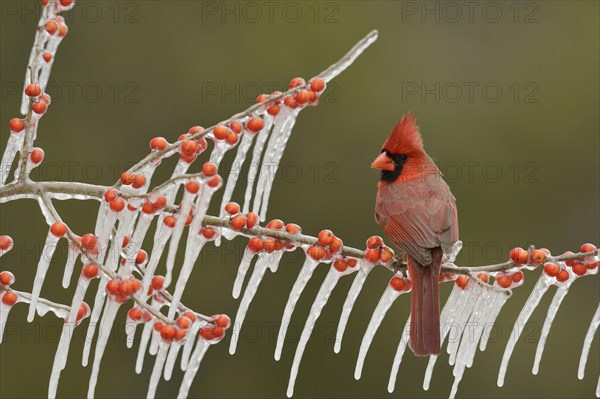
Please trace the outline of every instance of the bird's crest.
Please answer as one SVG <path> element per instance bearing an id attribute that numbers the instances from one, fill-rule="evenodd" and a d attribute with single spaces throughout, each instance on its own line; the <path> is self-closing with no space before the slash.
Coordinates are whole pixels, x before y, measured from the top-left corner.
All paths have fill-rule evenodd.
<path id="1" fill-rule="evenodd" d="M 388 138 L 383 145 L 383 149 L 395 154 L 407 154 L 416 150 L 419 151 L 423 151 L 422 139 L 419 131 L 419 127 L 416 123 L 416 118 L 412 112 L 408 112 L 407 114 L 403 115 Z"/>

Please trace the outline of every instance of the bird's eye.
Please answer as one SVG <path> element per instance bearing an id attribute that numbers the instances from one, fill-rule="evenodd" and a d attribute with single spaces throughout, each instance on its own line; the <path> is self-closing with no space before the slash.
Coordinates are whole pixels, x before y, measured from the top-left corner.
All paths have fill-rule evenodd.
<path id="1" fill-rule="evenodd" d="M 404 154 L 400 154 L 400 159 L 403 163 L 404 162 L 408 159 L 408 155 Z"/>

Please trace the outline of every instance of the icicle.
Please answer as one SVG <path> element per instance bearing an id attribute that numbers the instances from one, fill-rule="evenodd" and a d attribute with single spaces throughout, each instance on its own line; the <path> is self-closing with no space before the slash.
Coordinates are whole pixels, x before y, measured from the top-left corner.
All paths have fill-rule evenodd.
<path id="1" fill-rule="evenodd" d="M 62 330 L 58 346 L 56 351 L 50 379 L 49 383 L 48 394 L 48 398 L 55 398 L 61 372 L 65 368 L 68 356 L 70 344 L 73 336 L 73 331 L 77 324 L 77 316 L 90 282 L 90 279 L 81 274 L 79 278 L 76 290 L 73 297 L 69 313 Z"/>
<path id="2" fill-rule="evenodd" d="M 165 285 L 167 286 L 170 284 L 171 276 L 170 272 L 173 268 L 177 251 L 179 246 L 179 242 L 186 224 L 187 217 L 191 211 L 195 194 L 185 190 L 180 206 L 180 209 L 175 226 L 174 226 L 167 256 L 167 269 L 168 271 L 165 277 Z"/>
<path id="3" fill-rule="evenodd" d="M 440 325 L 441 329 L 440 346 L 442 346 L 454 321 L 456 310 L 460 305 L 461 303 L 469 298 L 473 282 L 470 278 L 467 287 L 464 289 L 455 283 L 452 291 L 447 300 L 445 305 L 440 314 Z M 438 357 L 437 355 L 430 356 L 424 378 L 423 388 L 426 392 L 429 388 L 434 367 Z"/>
<path id="4" fill-rule="evenodd" d="M 336 334 L 336 338 L 334 346 L 334 352 L 339 353 L 341 349 L 342 339 L 351 313 L 354 305 L 362 289 L 368 275 L 375 265 L 361 259 L 359 262 L 359 270 L 353 281 L 352 285 L 348 293 L 344 303 Z"/>
<path id="5" fill-rule="evenodd" d="M 485 351 L 487 346 L 493 325 L 495 321 L 507 300 L 510 298 L 511 291 L 507 291 L 501 292 L 496 292 L 496 300 L 492 309 L 489 316 L 488 320 L 489 328 L 484 328 L 480 342 L 479 349 L 481 351 Z"/>
<path id="6" fill-rule="evenodd" d="M 0 293 L 0 344 L 2 343 L 3 339 L 4 330 L 7 323 L 6 323 L 11 309 L 16 303 L 12 305 L 8 305 L 3 302 L 2 301 L 2 297 L 9 291 L 5 291 L 5 292 Z M 19 302 L 21 298 L 18 295 L 17 299 L 17 303 Z"/>
<path id="7" fill-rule="evenodd" d="M 150 399 L 154 398 L 156 393 L 156 389 L 160 380 L 166 358 L 170 345 L 170 343 L 161 340 L 150 379 L 149 381 L 149 385 L 147 394 L 147 398 Z"/>
<path id="8" fill-rule="evenodd" d="M 597 398 L 600 398 L 600 376 L 599 374 L 597 386 L 596 388 L 596 392 L 595 393 Z"/>
<path id="9" fill-rule="evenodd" d="M 600 325 L 600 303 L 593 317 L 585 337 L 581 355 L 578 370 L 578 377 L 580 380 L 584 378 L 585 368 L 589 354 L 590 348 L 592 344 L 594 336 L 597 330 Z M 597 392 L 597 396 L 599 396 Z"/>
<path id="10" fill-rule="evenodd" d="M 164 372 L 164 379 L 168 382 L 171 378 L 172 374 L 177 357 L 182 345 L 174 341 L 170 346 L 169 352 L 165 363 Z"/>
<path id="11" fill-rule="evenodd" d="M 463 303 L 461 307 L 457 311 L 455 319 L 455 323 L 457 330 L 450 331 L 448 340 L 447 351 L 449 355 L 449 364 L 454 365 L 455 364 L 458 351 L 462 336 L 467 327 L 467 322 L 478 302 L 482 289 L 478 284 L 474 284 L 471 290 L 471 298 Z"/>
<path id="12" fill-rule="evenodd" d="M 101 199 L 99 207 L 95 226 L 94 234 L 98 237 L 101 235 L 102 228 L 103 228 L 107 213 L 108 213 L 109 205 L 106 201 L 102 200 Z"/>
<path id="13" fill-rule="evenodd" d="M 145 355 L 146 350 L 150 336 L 153 331 L 153 322 L 146 322 L 144 326 L 141 336 L 137 359 L 136 360 L 136 366 L 135 370 L 138 375 L 142 372 Z"/>
<path id="14" fill-rule="evenodd" d="M 88 398 L 93 398 L 100 368 L 100 365 L 113 324 L 119 308 L 121 304 L 113 300 L 109 300 L 105 306 L 105 310 L 100 323 L 99 330 L 98 339 L 96 343 L 96 346 L 93 365 L 90 377 L 88 392 Z"/>
<path id="15" fill-rule="evenodd" d="M 217 167 L 219 166 L 226 152 L 230 149 L 230 145 L 224 141 L 220 140 L 216 140 L 212 151 L 209 158 L 209 162 L 211 162 L 217 165 Z"/>
<path id="16" fill-rule="evenodd" d="M 250 208 L 252 197 L 253 189 L 258 170 L 260 169 L 260 162 L 263 151 L 270 132 L 273 125 L 274 118 L 267 113 L 264 118 L 265 124 L 264 128 L 256 135 L 258 135 L 253 151 L 252 159 L 249 168 L 248 173 L 247 184 L 244 199 L 243 213 L 247 213 L 250 212 Z"/>
<path id="17" fill-rule="evenodd" d="M 340 277 L 355 272 L 357 268 L 348 269 L 344 272 L 338 272 L 333 266 L 329 271 L 324 281 L 321 286 L 310 311 L 297 346 L 290 374 L 287 391 L 287 396 L 291 397 L 293 393 L 298 371 L 306 345 L 312 333 L 315 324 L 328 300 Z"/>
<path id="18" fill-rule="evenodd" d="M 410 324 L 411 320 L 410 315 L 406 322 L 402 333 L 400 339 L 396 353 L 394 357 L 393 363 L 388 384 L 388 392 L 390 393 L 394 392 L 396 380 L 399 368 L 401 364 L 407 345 L 409 339 L 410 329 Z"/>
<path id="19" fill-rule="evenodd" d="M 132 229 L 138 212 L 137 210 L 131 211 L 127 206 L 121 211 L 119 213 L 119 225 L 115 236 L 112 243 L 112 247 L 108 255 L 105 263 L 106 267 L 113 271 L 117 270 L 117 268 L 121 252 L 122 244 L 125 236 L 131 236 Z"/>
<path id="20" fill-rule="evenodd" d="M 574 279 L 569 279 L 562 285 L 558 287 L 550 305 L 540 334 L 540 338 L 537 345 L 534 363 L 532 369 L 532 374 L 537 375 L 539 370 L 539 367 L 544 350 L 545 344 L 554 319 L 558 311 L 563 300 L 568 293 L 570 285 L 576 280 Z"/>
<path id="21" fill-rule="evenodd" d="M 264 189 L 264 193 L 261 206 L 260 215 L 260 219 L 264 221 L 266 219 L 266 215 L 269 203 L 270 196 L 274 180 L 287 143 L 291 135 L 291 133 L 297 117 L 301 109 L 299 106 L 298 108 L 294 110 L 286 128 L 281 134 L 280 140 L 278 141 L 272 161 L 271 174 L 271 179 L 268 180 Z"/>
<path id="22" fill-rule="evenodd" d="M 197 232 L 189 231 L 190 236 L 195 235 L 195 240 L 187 245 L 185 249 L 185 255 L 184 262 L 180 270 L 179 276 L 176 284 L 168 314 L 168 319 L 173 319 L 178 308 L 182 296 L 186 287 L 189 278 L 192 272 L 195 263 L 203 247 L 207 241 L 202 234 L 194 234 Z"/>
<path id="23" fill-rule="evenodd" d="M 158 222 L 159 225 L 156 230 L 154 237 L 154 243 L 149 257 L 149 261 L 147 265 L 142 283 L 141 297 L 145 298 L 150 287 L 151 282 L 167 242 L 170 239 L 173 229 L 166 224 L 162 220 Z"/>
<path id="24" fill-rule="evenodd" d="M 455 378 L 453 384 L 450 395 L 451 399 L 455 397 L 459 384 L 462 379 L 466 367 L 470 357 L 479 342 L 482 330 L 482 318 L 486 315 L 491 303 L 493 306 L 493 302 L 489 300 L 489 289 L 484 289 L 477 299 L 476 303 L 463 332 L 453 372 Z M 466 332 L 467 326 L 475 328 Z"/>
<path id="25" fill-rule="evenodd" d="M 88 363 L 91 346 L 95 333 L 95 329 L 102 312 L 106 296 L 105 288 L 109 280 L 107 276 L 101 275 L 97 290 L 91 315 L 86 335 L 82 356 L 82 364 L 85 368 Z"/>
<path id="26" fill-rule="evenodd" d="M 61 238 L 56 236 L 49 231 L 39 260 L 32 290 L 32 294 L 27 320 L 31 323 L 35 317 L 35 313 L 38 300 L 50 263 L 57 246 L 58 240 Z"/>
<path id="27" fill-rule="evenodd" d="M 203 338 L 198 338 L 196 347 L 190 359 L 189 364 L 184 375 L 180 388 L 178 395 L 178 399 L 183 399 L 187 398 L 192 383 L 196 375 L 201 363 L 203 358 L 211 344 L 202 339 Z"/>
<path id="28" fill-rule="evenodd" d="M 127 318 L 125 326 L 126 342 L 126 347 L 130 350 L 133 346 L 135 338 L 135 335 L 139 321 L 135 320 L 131 320 L 130 318 Z"/>
<path id="29" fill-rule="evenodd" d="M 397 291 L 388 284 L 373 313 L 362 340 L 355 368 L 354 379 L 359 380 L 361 376 L 365 358 L 375 335 L 386 314 L 394 302 L 403 292 Z M 355 281 L 359 278 L 356 276 Z"/>
<path id="30" fill-rule="evenodd" d="M 289 295 L 284 311 L 277 340 L 274 358 L 278 361 L 280 360 L 283 346 L 285 342 L 285 339 L 292 315 L 296 305 L 303 291 L 319 263 L 307 255 L 303 265 Z"/>
<path id="31" fill-rule="evenodd" d="M 234 283 L 233 288 L 232 295 L 235 299 L 239 298 L 245 277 L 252 261 L 256 253 L 249 248 L 247 246 L 244 251 L 242 259 L 238 267 L 238 271 Z"/>
<path id="32" fill-rule="evenodd" d="M 64 268 L 64 272 L 63 276 L 62 285 L 65 289 L 69 287 L 71 278 L 75 263 L 79 255 L 79 250 L 74 243 L 69 243 L 68 246 L 67 260 Z"/>
<path id="33" fill-rule="evenodd" d="M 27 133 L 23 130 L 18 133 L 11 133 L 9 137 L 7 145 L 3 154 L 1 162 L 0 177 L 0 186 L 4 185 L 6 181 L 10 171 L 13 162 L 17 152 L 21 149 L 25 134 Z"/>
<path id="34" fill-rule="evenodd" d="M 270 136 L 260 167 L 260 173 L 256 187 L 256 191 L 253 204 L 253 212 L 259 214 L 261 209 L 261 204 L 266 186 L 269 180 L 273 181 L 274 177 L 272 169 L 273 165 L 272 161 L 275 156 L 275 153 L 277 149 L 277 144 L 289 123 L 294 111 L 291 107 L 283 106 L 278 114 L 274 119 L 273 126 Z"/>
<path id="35" fill-rule="evenodd" d="M 503 386 L 506 372 L 511 355 L 524 327 L 543 296 L 546 292 L 551 284 L 551 278 L 544 273 L 542 273 L 539 279 L 529 297 L 526 303 L 522 309 L 514 325 L 505 350 L 502 360 L 497 381 L 497 386 L 502 387 Z"/>
<path id="36" fill-rule="evenodd" d="M 183 182 L 177 179 L 173 185 L 163 192 L 167 199 L 167 204 L 172 204 L 175 199 L 179 187 Z M 171 180 L 186 173 L 190 166 L 190 163 L 184 161 L 180 159 L 177 163 L 169 180 Z"/>
<path id="37" fill-rule="evenodd" d="M 192 325 L 187 335 L 188 338 L 183 346 L 183 349 L 181 359 L 181 368 L 184 372 L 187 369 L 190 358 L 195 340 L 194 339 L 198 334 L 199 330 L 206 324 L 205 322 L 200 320 L 196 320 Z"/>
<path id="38" fill-rule="evenodd" d="M 250 304 L 255 295 L 269 264 L 269 258 L 276 255 L 273 253 L 266 253 L 264 252 L 259 254 L 258 259 L 255 264 L 254 269 L 242 298 L 237 312 L 234 326 L 236 331 L 232 335 L 229 349 L 229 353 L 233 355 L 236 350 L 237 344 L 243 323 Z"/>
<path id="39" fill-rule="evenodd" d="M 110 209 L 105 215 L 104 219 L 102 222 L 102 227 L 99 229 L 100 231 L 98 236 L 99 246 L 101 253 L 99 259 L 101 263 L 105 259 L 107 250 L 109 249 L 109 239 L 115 225 L 117 219 L 118 213 Z M 117 246 L 115 241 L 113 246 L 113 250 L 120 250 L 121 245 Z M 119 243 L 122 244 L 122 241 Z"/>

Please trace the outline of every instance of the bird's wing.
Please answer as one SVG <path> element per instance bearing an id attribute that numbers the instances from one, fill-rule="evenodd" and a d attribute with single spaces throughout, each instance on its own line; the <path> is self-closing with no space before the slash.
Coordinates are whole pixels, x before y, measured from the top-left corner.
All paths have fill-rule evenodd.
<path id="1" fill-rule="evenodd" d="M 429 249 L 443 245 L 450 245 L 458 240 L 458 227 L 455 200 L 446 184 L 439 175 L 432 175 L 434 178 L 425 178 L 397 184 L 388 184 L 380 187 L 376 204 L 375 215 L 376 220 L 383 228 L 385 232 L 392 241 L 422 265 L 431 264 L 431 255 Z"/>

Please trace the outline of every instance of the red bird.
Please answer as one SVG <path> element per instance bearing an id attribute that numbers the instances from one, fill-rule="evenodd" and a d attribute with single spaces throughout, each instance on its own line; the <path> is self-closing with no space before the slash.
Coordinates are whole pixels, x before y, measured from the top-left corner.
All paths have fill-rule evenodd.
<path id="1" fill-rule="evenodd" d="M 421 136 L 413 114 L 409 113 L 401 118 L 388 138 L 384 143 L 380 154 L 370 166 L 381 170 L 375 209 L 375 218 L 395 245 L 407 254 L 408 271 L 412 282 L 412 296 L 409 346 L 417 356 L 438 355 L 440 351 L 439 277 L 443 254 L 449 253 L 458 238 L 458 223 L 455 199 L 434 162 L 424 151 Z"/>

